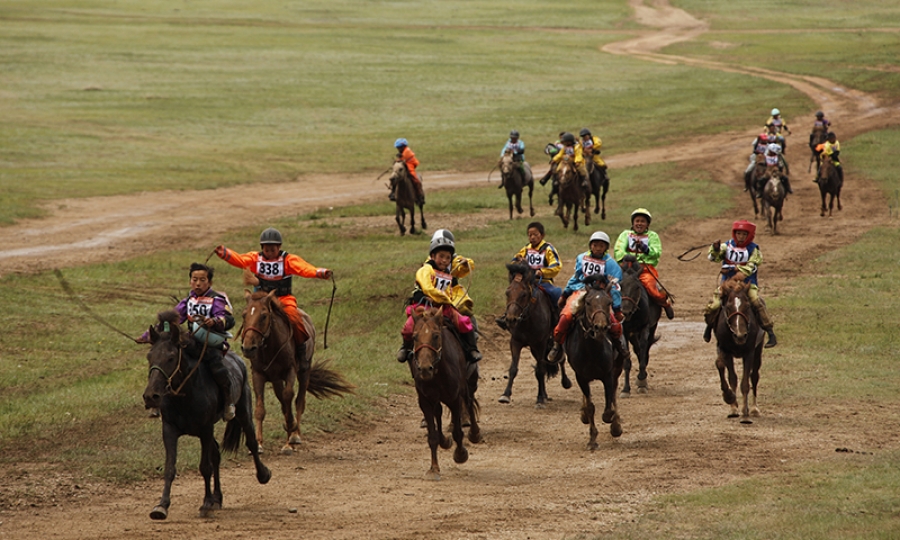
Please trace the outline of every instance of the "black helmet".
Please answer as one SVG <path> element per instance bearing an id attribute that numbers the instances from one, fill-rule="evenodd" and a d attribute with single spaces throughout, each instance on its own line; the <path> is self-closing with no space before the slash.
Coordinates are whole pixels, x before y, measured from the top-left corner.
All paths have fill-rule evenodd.
<path id="1" fill-rule="evenodd" d="M 582 128 L 580 132 L 580 136 L 582 137 L 586 136 L 590 136 L 591 134 L 590 130 L 586 128 Z"/>
<path id="2" fill-rule="evenodd" d="M 573 143 L 573 144 L 576 142 L 573 134 L 569 132 L 565 132 L 562 136 L 561 138 L 561 142 L 566 143 L 566 142 Z"/>
<path id="3" fill-rule="evenodd" d="M 513 130 L 509 133 L 509 137 L 512 138 L 519 138 L 520 134 L 517 130 Z"/>
<path id="4" fill-rule="evenodd" d="M 836 138 L 836 134 L 833 132 L 828 132 L 826 138 L 830 138 L 829 139 L 833 137 Z"/>
<path id="5" fill-rule="evenodd" d="M 815 114 L 816 117 L 818 118 L 822 118 L 824 117 L 824 113 L 821 111 L 817 111 Z"/>
<path id="6" fill-rule="evenodd" d="M 260 244 L 275 244 L 282 245 L 282 235 L 277 229 L 273 228 L 268 228 L 261 233 L 260 238 Z"/>

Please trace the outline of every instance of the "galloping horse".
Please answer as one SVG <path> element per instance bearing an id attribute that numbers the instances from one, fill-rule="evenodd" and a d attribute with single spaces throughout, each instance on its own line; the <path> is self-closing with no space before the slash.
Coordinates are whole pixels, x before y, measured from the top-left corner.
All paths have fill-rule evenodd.
<path id="1" fill-rule="evenodd" d="M 515 262 L 506 265 L 509 272 L 509 285 L 506 291 L 506 305 L 505 316 L 510 332 L 510 349 L 512 357 L 508 373 L 508 384 L 503 394 L 499 399 L 499 403 L 509 403 L 514 380 L 518 373 L 518 367 L 522 348 L 528 346 L 535 361 L 535 374 L 538 384 L 536 407 L 542 408 L 549 399 L 546 390 L 545 381 L 562 371 L 562 387 L 568 389 L 572 384 L 565 372 L 564 364 L 547 363 L 547 355 L 552 344 L 552 333 L 558 318 L 551 297 L 541 290 L 535 282 L 534 271 L 525 262 Z"/>
<path id="2" fill-rule="evenodd" d="M 584 208 L 585 202 L 585 197 L 580 180 L 579 175 L 573 163 L 563 160 L 558 166 L 556 171 L 559 187 L 560 210 L 559 215 L 565 228 L 568 228 L 571 213 L 574 206 L 574 215 L 572 216 L 573 230 L 578 232 L 578 210 L 584 210 L 584 218 L 585 226 L 590 225 L 590 213 Z"/>
<path id="3" fill-rule="evenodd" d="M 159 328 L 150 327 L 151 348 L 147 356 L 149 363 L 148 383 L 143 395 L 146 408 L 159 408 L 161 412 L 164 444 L 166 452 L 164 477 L 165 483 L 161 499 L 149 516 L 155 520 L 167 519 L 172 483 L 176 475 L 177 441 L 183 435 L 197 436 L 201 442 L 200 471 L 204 478 L 205 496 L 200 511 L 201 517 L 207 517 L 215 510 L 221 509 L 223 501 L 220 482 L 220 450 L 214 436 L 214 425 L 223 415 L 223 397 L 207 366 L 201 362 L 200 356 L 206 352 L 198 342 L 178 325 L 178 313 L 172 311 L 159 314 Z M 243 436 L 254 461 L 257 480 L 264 485 L 271 477 L 271 473 L 261 461 L 250 408 L 250 393 L 245 364 L 230 351 L 224 361 L 232 381 L 232 388 L 240 393 L 236 402 L 236 417 L 227 422 L 221 448 L 227 452 L 236 452 Z"/>
<path id="4" fill-rule="evenodd" d="M 609 179 L 592 160 L 586 160 L 586 164 L 591 188 L 591 192 L 586 195 L 586 212 L 590 205 L 590 198 L 593 193 L 595 200 L 594 214 L 599 213 L 601 209 L 600 205 L 602 204 L 601 220 L 605 220 L 606 215 L 605 204 L 605 198 L 609 188 Z"/>
<path id="5" fill-rule="evenodd" d="M 595 422 L 595 407 L 591 399 L 590 381 L 602 380 L 605 394 L 605 407 L 602 416 L 603 423 L 610 423 L 610 432 L 613 437 L 621 437 L 622 429 L 616 401 L 618 380 L 623 368 L 624 359 L 616 352 L 607 335 L 610 322 L 610 308 L 612 301 L 610 296 L 598 280 L 586 285 L 586 293 L 581 299 L 581 306 L 576 307 L 575 323 L 566 340 L 565 349 L 569 363 L 575 372 L 577 382 L 583 393 L 583 402 L 581 412 L 581 422 L 590 426 L 590 438 L 587 449 L 594 450 L 598 448 L 597 439 L 598 432 Z"/>
<path id="6" fill-rule="evenodd" d="M 627 255 L 620 265 L 623 272 L 623 278 L 620 283 L 622 298 L 622 312 L 625 318 L 622 324 L 625 338 L 631 345 L 634 350 L 638 360 L 637 388 L 639 393 L 645 393 L 647 389 L 647 369 L 649 362 L 649 350 L 657 341 L 656 332 L 662 309 L 660 305 L 650 299 L 648 294 L 638 277 L 642 271 L 642 264 L 638 263 L 633 255 Z M 623 396 L 629 396 L 631 391 L 630 374 L 632 364 L 630 356 L 624 360 L 624 385 L 622 391 Z"/>
<path id="7" fill-rule="evenodd" d="M 840 198 L 840 194 L 842 187 L 842 182 L 838 172 L 832 161 L 831 157 L 827 155 L 823 155 L 821 165 L 818 170 L 816 181 L 819 187 L 822 202 L 820 216 L 824 218 L 826 209 L 826 195 L 830 195 L 828 206 L 828 214 L 831 218 L 836 197 L 838 210 L 842 210 Z"/>
<path id="8" fill-rule="evenodd" d="M 281 405 L 287 439 L 281 450 L 282 454 L 292 454 L 294 445 L 301 443 L 299 426 L 305 409 L 307 392 L 320 399 L 351 393 L 355 387 L 336 372 L 327 368 L 327 362 L 312 363 L 315 347 L 316 331 L 309 315 L 300 310 L 309 339 L 297 350 L 293 334 L 293 328 L 274 292 L 245 292 L 246 306 L 243 313 L 243 322 L 240 334 L 244 354 L 250 361 L 256 404 L 255 409 L 256 437 L 261 447 L 263 443 L 263 422 L 266 415 L 264 393 L 266 383 L 270 382 L 276 397 Z M 294 383 L 295 379 L 297 383 L 296 396 L 296 419 L 293 414 L 292 405 L 295 395 Z"/>
<path id="9" fill-rule="evenodd" d="M 463 349 L 457 337 L 445 323 L 441 308 L 427 308 L 419 306 L 413 310 L 414 330 L 413 334 L 414 356 L 409 362 L 415 381 L 419 405 L 424 417 L 428 433 L 427 438 L 431 453 L 431 466 L 425 477 L 435 480 L 441 479 L 437 456 L 437 445 L 448 450 L 453 444 L 442 431 L 442 403 L 448 406 L 451 412 L 452 434 L 456 447 L 453 458 L 456 463 L 465 463 L 469 456 L 463 442 L 463 408 L 468 413 L 470 425 L 468 436 L 470 443 L 482 442 L 478 420 L 479 405 L 474 395 L 477 389 L 478 373 L 476 365 L 467 375 L 469 370 Z"/>
<path id="10" fill-rule="evenodd" d="M 759 324 L 747 294 L 750 285 L 739 279 L 730 279 L 722 283 L 722 305 L 715 328 L 715 334 L 717 342 L 717 355 L 716 366 L 719 373 L 724 402 L 732 407 L 728 418 L 739 417 L 736 394 L 738 386 L 734 363 L 734 357 L 740 357 L 744 363 L 740 386 L 743 398 L 743 406 L 741 414 L 741 423 L 751 424 L 750 416 L 759 416 L 759 410 L 757 406 L 757 390 L 765 333 Z M 752 408 L 748 406 L 748 396 L 752 384 Z M 728 372 L 728 382 L 725 376 L 726 368 Z"/>
<path id="11" fill-rule="evenodd" d="M 526 185 L 528 188 L 528 193 L 530 212 L 531 217 L 535 215 L 532 200 L 534 185 L 533 175 L 529 167 L 523 162 L 516 162 L 513 158 L 513 153 L 511 149 L 507 149 L 501 159 L 498 165 L 502 175 L 503 183 L 509 203 L 509 209 L 510 219 L 513 219 L 513 198 L 515 198 L 515 206 L 518 213 L 522 215 L 523 211 L 521 203 L 523 190 Z"/>
<path id="12" fill-rule="evenodd" d="M 782 209 L 787 194 L 781 179 L 782 175 L 777 167 L 771 166 L 767 170 L 766 177 L 768 178 L 762 192 L 762 212 L 766 216 L 769 229 L 776 235 L 778 234 L 777 227 L 778 221 L 783 220 Z"/>
<path id="13" fill-rule="evenodd" d="M 809 146 L 811 151 L 810 168 L 814 160 L 815 161 L 817 169 L 821 166 L 821 158 L 820 153 L 815 149 L 821 144 L 825 143 L 827 139 L 827 130 L 823 127 L 818 129 L 814 128 L 810 135 L 810 141 Z"/>
<path id="14" fill-rule="evenodd" d="M 751 172 L 745 175 L 745 188 L 750 194 L 753 204 L 755 217 L 759 215 L 760 211 L 757 201 L 763 190 L 766 180 L 767 166 L 764 154 L 756 154 L 756 163 Z"/>
<path id="15" fill-rule="evenodd" d="M 415 226 L 415 207 L 417 204 L 417 199 L 415 187 L 405 164 L 399 161 L 394 163 L 391 172 L 389 188 L 393 189 L 396 185 L 396 210 L 395 219 L 400 229 L 401 235 L 405 235 L 406 231 L 405 222 L 407 209 L 410 213 L 410 234 L 417 234 Z M 418 204 L 420 215 L 421 229 L 424 231 L 427 227 L 424 215 L 423 204 Z"/>

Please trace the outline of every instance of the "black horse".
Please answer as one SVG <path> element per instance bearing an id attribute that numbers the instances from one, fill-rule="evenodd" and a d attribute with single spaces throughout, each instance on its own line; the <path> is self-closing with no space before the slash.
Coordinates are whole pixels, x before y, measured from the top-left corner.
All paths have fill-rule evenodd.
<path id="1" fill-rule="evenodd" d="M 589 208 L 591 195 L 595 198 L 594 214 L 601 213 L 601 202 L 602 206 L 601 220 L 605 220 L 606 215 L 605 200 L 609 188 L 610 182 L 607 171 L 598 166 L 591 159 L 586 159 L 586 165 L 588 172 L 590 184 L 590 191 L 586 196 L 586 212 Z"/>
<path id="2" fill-rule="evenodd" d="M 164 444 L 166 452 L 164 489 L 160 501 L 150 514 L 151 519 L 162 520 L 167 518 L 172 483 L 176 474 L 177 442 L 181 435 L 197 436 L 201 442 L 200 470 L 205 482 L 205 496 L 200 511 L 200 517 L 207 517 L 215 510 L 221 509 L 222 499 L 219 470 L 220 462 L 220 450 L 214 435 L 214 426 L 223 416 L 224 399 L 206 364 L 198 359 L 203 355 L 213 354 L 177 324 L 178 314 L 171 311 L 159 314 L 159 326 L 150 328 L 151 349 L 147 356 L 149 363 L 148 383 L 143 396 L 146 408 L 159 408 L 161 412 Z M 260 460 L 251 409 L 251 395 L 244 362 L 232 353 L 228 353 L 224 361 L 229 371 L 233 388 L 241 390 L 236 399 L 236 417 L 226 424 L 222 445 L 224 451 L 234 453 L 239 448 L 242 436 L 246 436 L 246 445 L 254 460 L 257 480 L 262 484 L 268 483 L 272 473 Z"/>
<path id="3" fill-rule="evenodd" d="M 581 422 L 590 426 L 590 438 L 587 449 L 594 450 L 598 448 L 597 440 L 598 432 L 595 422 L 595 407 L 591 399 L 590 383 L 594 380 L 602 381 L 605 394 L 605 407 L 602 416 L 603 422 L 611 424 L 610 432 L 613 437 L 621 437 L 622 429 L 616 401 L 618 380 L 623 368 L 624 359 L 618 354 L 607 336 L 610 323 L 610 308 L 612 301 L 602 281 L 594 281 L 586 284 L 586 292 L 581 299 L 582 307 L 577 310 L 578 314 L 573 322 L 573 327 L 566 340 L 565 349 L 568 360 L 576 375 L 576 380 L 583 393 L 583 402 L 581 412 Z"/>
<path id="4" fill-rule="evenodd" d="M 547 355 L 552 344 L 552 333 L 558 317 L 553 301 L 547 294 L 540 290 L 534 276 L 534 271 L 525 262 L 515 262 L 506 265 L 509 272 L 509 285 L 506 291 L 506 303 L 505 317 L 510 333 L 511 362 L 508 373 L 508 384 L 503 394 L 499 399 L 499 403 L 509 403 L 511 395 L 513 383 L 517 375 L 521 352 L 524 347 L 528 347 L 536 362 L 534 369 L 538 384 L 538 391 L 536 406 L 541 409 L 549 399 L 544 381 L 562 372 L 561 382 L 564 389 L 570 389 L 572 384 L 565 371 L 563 363 L 547 363 Z"/>
<path id="5" fill-rule="evenodd" d="M 637 388 L 639 393 L 645 393 L 647 389 L 649 354 L 650 349 L 658 339 L 656 332 L 662 309 L 657 303 L 650 300 L 647 292 L 638 277 L 642 271 L 642 264 L 638 263 L 633 255 L 627 255 L 622 262 L 623 278 L 621 282 L 622 298 L 622 311 L 625 316 L 623 323 L 623 330 L 625 338 L 631 345 L 638 360 Z M 624 385 L 622 391 L 623 396 L 629 396 L 631 391 L 630 374 L 632 364 L 630 356 L 624 361 Z"/>

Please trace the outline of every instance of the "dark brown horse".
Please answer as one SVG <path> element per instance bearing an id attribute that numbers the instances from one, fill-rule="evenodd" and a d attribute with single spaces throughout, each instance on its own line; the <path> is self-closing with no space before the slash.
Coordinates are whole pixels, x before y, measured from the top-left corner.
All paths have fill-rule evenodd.
<path id="1" fill-rule="evenodd" d="M 572 384 L 565 372 L 564 363 L 547 363 L 547 355 L 552 344 L 552 333 L 558 317 L 553 301 L 548 294 L 541 290 L 535 280 L 534 271 L 525 262 L 515 262 L 506 265 L 509 272 L 509 285 L 506 291 L 506 303 L 505 316 L 510 332 L 510 349 L 512 357 L 508 373 L 508 384 L 503 394 L 499 399 L 499 403 L 509 403 L 512 391 L 513 383 L 517 375 L 521 352 L 524 347 L 528 347 L 536 362 L 534 369 L 538 384 L 536 407 L 543 408 L 549 399 L 544 381 L 562 372 L 562 386 L 566 389 L 571 388 Z"/>
<path id="2" fill-rule="evenodd" d="M 738 279 L 731 279 L 724 282 L 721 287 L 722 303 L 715 328 L 715 334 L 717 342 L 717 355 L 716 366 L 719 373 L 724 402 L 732 407 L 728 418 L 739 417 L 736 394 L 738 385 L 734 362 L 735 357 L 742 358 L 743 368 L 740 387 L 743 398 L 743 405 L 740 416 L 742 423 L 751 424 L 750 416 L 760 416 L 756 401 L 765 333 L 759 324 L 747 293 L 750 284 Z M 752 384 L 752 406 L 747 404 Z M 729 377 L 726 382 L 726 369 Z"/>
<path id="3" fill-rule="evenodd" d="M 649 362 L 649 350 L 657 341 L 656 332 L 662 309 L 660 305 L 650 299 L 648 294 L 638 277 L 643 270 L 642 264 L 637 262 L 633 255 L 627 255 L 620 264 L 623 272 L 623 278 L 620 283 L 622 298 L 622 312 L 625 318 L 622 324 L 625 338 L 631 345 L 638 360 L 638 368 L 637 383 L 638 393 L 646 393 L 648 387 L 647 380 L 648 376 L 647 369 Z M 624 360 L 624 385 L 622 391 L 623 396 L 630 396 L 631 389 L 630 380 L 630 373 L 632 365 L 630 356 Z"/>
<path id="4" fill-rule="evenodd" d="M 586 226 L 590 224 L 590 213 L 586 211 L 585 204 L 585 196 L 579 175 L 573 163 L 565 160 L 558 164 L 555 174 L 558 180 L 560 205 L 559 214 L 565 229 L 569 227 L 570 217 L 573 224 L 573 230 L 578 232 L 578 214 L 579 210 L 584 210 L 584 221 Z M 574 215 L 571 214 L 574 207 Z"/>
<path id="5" fill-rule="evenodd" d="M 838 171 L 834 165 L 830 156 L 824 154 L 821 159 L 821 166 L 818 168 L 816 181 L 819 187 L 821 198 L 821 209 L 820 216 L 824 217 L 826 209 L 826 195 L 831 195 L 827 207 L 829 217 L 831 217 L 833 211 L 835 199 L 837 199 L 837 206 L 839 211 L 842 210 L 840 195 L 842 187 L 842 182 Z"/>
<path id="6" fill-rule="evenodd" d="M 774 235 L 778 234 L 777 228 L 778 222 L 783 220 L 782 210 L 787 193 L 782 182 L 782 173 L 777 167 L 771 166 L 767 168 L 766 175 L 767 179 L 762 192 L 762 211 L 767 220 L 767 225 Z"/>
<path id="7" fill-rule="evenodd" d="M 764 154 L 756 154 L 756 164 L 749 174 L 745 174 L 745 186 L 751 197 L 754 209 L 754 215 L 758 216 L 760 212 L 760 208 L 757 201 L 762 193 L 766 180 L 767 166 Z"/>
<path id="8" fill-rule="evenodd" d="M 482 439 L 478 422 L 479 405 L 474 395 L 477 389 L 478 373 L 477 366 L 467 366 L 466 357 L 458 338 L 445 322 L 441 308 L 427 308 L 420 306 L 413 310 L 414 330 L 413 336 L 414 356 L 410 361 L 418 396 L 418 401 L 426 423 L 428 443 L 431 451 L 431 466 L 425 477 L 436 480 L 441 479 L 437 456 L 437 446 L 448 450 L 453 444 L 442 431 L 442 403 L 450 409 L 453 440 L 457 443 L 453 458 L 456 463 L 465 463 L 469 457 L 463 441 L 463 410 L 467 412 L 470 425 L 468 436 L 470 442 L 479 443 Z"/>
<path id="9" fill-rule="evenodd" d="M 220 450 L 214 436 L 214 425 L 223 417 L 224 399 L 206 364 L 202 362 L 201 355 L 218 354 L 205 348 L 177 324 L 179 315 L 173 311 L 159 314 L 160 325 L 149 329 L 151 348 L 147 356 L 149 363 L 148 383 L 143 395 L 145 407 L 161 409 L 163 440 L 166 452 L 164 477 L 165 483 L 161 499 L 149 516 L 155 520 L 167 519 L 172 483 L 176 477 L 177 441 L 183 435 L 197 436 L 201 442 L 200 471 L 204 479 L 205 495 L 200 511 L 201 517 L 208 517 L 213 511 L 221 509 L 223 500 L 220 482 Z M 232 353 L 228 353 L 223 361 L 232 381 L 232 387 L 241 391 L 236 403 L 236 416 L 226 424 L 221 448 L 227 452 L 236 453 L 243 435 L 254 462 L 258 482 L 265 484 L 271 477 L 271 473 L 261 461 L 251 413 L 250 392 L 245 365 L 242 360 Z"/>
<path id="10" fill-rule="evenodd" d="M 509 203 L 509 211 L 510 219 L 513 219 L 513 199 L 515 199 L 515 208 L 519 214 L 523 214 L 522 201 L 522 196 L 524 187 L 528 186 L 528 192 L 530 215 L 534 217 L 535 213 L 532 202 L 532 196 L 534 188 L 534 182 L 532 173 L 528 165 L 523 162 L 516 162 L 513 158 L 513 153 L 511 149 L 507 149 L 498 164 L 502 177 L 504 186 Z"/>
<path id="11" fill-rule="evenodd" d="M 427 227 L 425 220 L 423 207 L 424 203 L 417 203 L 417 197 L 416 190 L 405 163 L 399 161 L 394 163 L 391 173 L 389 186 L 392 190 L 396 188 L 396 210 L 395 219 L 400 229 L 401 235 L 405 235 L 407 230 L 405 225 L 406 211 L 408 210 L 410 214 L 410 234 L 417 234 L 415 223 L 415 208 L 418 204 L 420 215 L 421 229 L 423 232 Z"/>
<path id="12" fill-rule="evenodd" d="M 590 198 L 592 194 L 595 199 L 595 204 L 594 213 L 601 213 L 601 219 L 605 220 L 606 215 L 605 204 L 605 200 L 609 187 L 609 177 L 604 171 L 591 160 L 586 160 L 586 165 L 588 172 L 591 189 L 591 192 L 586 195 L 586 212 L 590 205 Z"/>
<path id="13" fill-rule="evenodd" d="M 810 163 L 808 169 L 808 173 L 814 161 L 816 163 L 817 171 L 821 164 L 821 158 L 820 153 L 816 149 L 819 145 L 825 143 L 827 139 L 827 129 L 822 127 L 820 128 L 813 128 L 809 138 L 809 145 L 811 153 Z"/>
<path id="14" fill-rule="evenodd" d="M 591 398 L 590 382 L 598 379 L 603 383 L 605 396 L 605 407 L 602 416 L 603 423 L 610 423 L 610 432 L 613 437 L 619 437 L 622 433 L 621 419 L 618 413 L 616 400 L 618 380 L 623 368 L 624 359 L 618 354 L 607 336 L 610 323 L 610 308 L 612 301 L 610 296 L 598 280 L 587 285 L 586 292 L 580 301 L 581 305 L 576 310 L 577 314 L 565 343 L 565 350 L 569 362 L 575 372 L 577 382 L 583 393 L 583 402 L 581 412 L 581 422 L 590 426 L 590 438 L 587 449 L 594 450 L 598 448 L 597 440 L 598 432 L 595 422 L 595 407 Z"/>
<path id="15" fill-rule="evenodd" d="M 309 339 L 298 348 L 293 337 L 293 328 L 274 292 L 245 292 L 246 306 L 243 313 L 243 325 L 240 333 L 243 352 L 250 361 L 256 404 L 255 409 L 256 437 L 261 447 L 263 443 L 263 422 L 266 415 L 264 393 L 266 383 L 270 382 L 276 397 L 281 405 L 287 439 L 281 450 L 282 454 L 292 454 L 294 445 L 301 443 L 299 426 L 305 409 L 307 392 L 317 398 L 334 397 L 349 393 L 355 388 L 336 372 L 327 368 L 327 362 L 312 363 L 315 347 L 316 331 L 309 315 L 299 310 Z M 291 406 L 296 395 L 296 419 Z M 294 386 L 295 380 L 297 384 L 296 392 Z"/>

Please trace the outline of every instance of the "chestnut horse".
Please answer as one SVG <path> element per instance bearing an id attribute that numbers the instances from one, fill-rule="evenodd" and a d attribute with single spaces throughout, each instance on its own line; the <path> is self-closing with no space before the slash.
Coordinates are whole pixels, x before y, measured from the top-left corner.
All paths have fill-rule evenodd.
<path id="1" fill-rule="evenodd" d="M 266 383 L 270 382 L 276 397 L 281 405 L 287 439 L 281 450 L 282 454 L 292 454 L 293 446 L 301 443 L 299 426 L 305 409 L 307 392 L 317 398 L 334 397 L 352 392 L 355 387 L 344 379 L 339 373 L 327 368 L 327 362 L 312 363 L 315 347 L 316 332 L 310 316 L 299 309 L 309 339 L 298 348 L 293 337 L 293 327 L 276 296 L 275 291 L 251 293 L 245 290 L 246 307 L 243 312 L 243 322 L 240 333 L 243 352 L 250 361 L 256 404 L 255 408 L 256 438 L 262 448 L 263 441 L 263 422 L 266 415 L 264 393 Z M 293 414 L 292 403 L 296 394 L 296 419 Z M 295 379 L 297 383 L 296 393 L 294 386 Z"/>
<path id="2" fill-rule="evenodd" d="M 631 345 L 638 360 L 638 368 L 637 383 L 638 393 L 646 393 L 648 387 L 647 380 L 648 376 L 647 369 L 649 362 L 649 350 L 657 341 L 656 332 L 662 309 L 660 305 L 650 299 L 646 290 L 638 277 L 643 270 L 642 264 L 637 262 L 633 255 L 627 255 L 620 264 L 624 276 L 620 283 L 622 298 L 622 312 L 625 317 L 622 323 L 625 338 Z M 624 385 L 622 391 L 623 396 L 630 396 L 631 389 L 630 380 L 630 372 L 633 367 L 630 356 L 624 360 Z"/>
<path id="3" fill-rule="evenodd" d="M 468 435 L 469 441 L 476 444 L 482 441 L 478 420 L 479 405 L 475 397 L 478 379 L 477 365 L 467 366 L 466 355 L 458 338 L 448 323 L 445 323 L 442 308 L 428 308 L 418 305 L 412 312 L 414 323 L 413 339 L 414 355 L 410 362 L 410 367 L 414 377 L 420 408 L 424 416 L 427 429 L 427 438 L 431 453 L 431 466 L 425 477 L 435 480 L 441 479 L 437 456 L 437 446 L 448 450 L 453 444 L 442 431 L 442 403 L 450 409 L 453 440 L 457 443 L 453 458 L 456 463 L 465 463 L 469 457 L 463 441 L 463 409 L 467 412 L 470 425 Z"/>
<path id="4" fill-rule="evenodd" d="M 398 161 L 394 163 L 391 172 L 389 188 L 394 189 L 396 185 L 395 198 L 396 196 L 396 208 L 395 219 L 400 229 L 401 236 L 405 235 L 406 231 L 405 222 L 407 209 L 410 214 L 410 234 L 417 234 L 415 223 L 415 207 L 418 205 L 420 214 L 421 228 L 423 232 L 427 227 L 424 215 L 423 204 L 417 204 L 417 200 L 416 190 L 407 168 L 403 162 Z"/>
<path id="5" fill-rule="evenodd" d="M 565 350 L 569 362 L 575 372 L 577 382 L 583 393 L 583 401 L 581 411 L 581 422 L 590 426 L 590 438 L 587 449 L 594 450 L 598 448 L 597 440 L 598 432 L 595 422 L 595 407 L 591 398 L 590 382 L 594 380 L 602 380 L 605 396 L 605 407 L 602 416 L 603 423 L 610 423 L 610 432 L 613 437 L 619 437 L 622 433 L 621 420 L 617 410 L 617 390 L 618 380 L 623 368 L 624 359 L 617 353 L 607 335 L 610 323 L 610 309 L 612 300 L 601 281 L 593 281 L 586 284 L 586 292 L 580 300 L 580 306 L 576 306 L 576 315 L 573 326 L 566 339 Z"/>
<path id="6" fill-rule="evenodd" d="M 564 228 L 568 228 L 571 216 L 574 231 L 578 231 L 578 211 L 583 209 L 585 226 L 590 225 L 590 214 L 585 207 L 585 197 L 578 172 L 572 162 L 563 160 L 558 165 L 555 173 L 558 180 L 560 205 L 558 214 L 562 221 Z M 574 215 L 571 214 L 574 207 Z"/>
<path id="7" fill-rule="evenodd" d="M 505 316 L 510 332 L 510 349 L 512 357 L 508 373 L 508 384 L 503 394 L 499 399 L 499 403 L 509 403 L 511 395 L 513 383 L 517 375 L 521 352 L 524 347 L 529 347 L 532 355 L 536 362 L 534 369 L 538 384 L 536 407 L 543 408 L 549 399 L 544 381 L 562 372 L 562 386 L 566 389 L 571 388 L 572 384 L 565 371 L 564 363 L 547 363 L 547 355 L 552 344 L 552 333 L 558 319 L 558 314 L 549 295 L 541 290 L 535 281 L 534 270 L 524 262 L 514 262 L 506 265 L 509 273 L 509 285 L 506 291 L 506 303 Z"/>
<path id="8" fill-rule="evenodd" d="M 501 172 L 503 184 L 509 204 L 509 211 L 510 219 L 513 219 L 513 199 L 515 199 L 515 208 L 520 215 L 524 212 L 521 204 L 524 187 L 528 186 L 528 192 L 530 215 L 534 217 L 535 213 L 532 202 L 532 196 L 534 188 L 534 182 L 532 173 L 529 166 L 523 162 L 516 162 L 513 158 L 513 153 L 511 149 L 507 149 L 502 156 L 498 165 Z"/>
<path id="9" fill-rule="evenodd" d="M 782 210 L 787 193 L 782 182 L 782 174 L 777 167 L 771 166 L 767 168 L 766 176 L 767 180 L 762 191 L 762 212 L 765 216 L 767 220 L 767 225 L 774 235 L 778 234 L 777 228 L 778 222 L 783 220 Z"/>
<path id="10" fill-rule="evenodd" d="M 219 354 L 208 350 L 178 325 L 179 315 L 173 311 L 159 313 L 159 327 L 149 327 L 151 348 L 147 356 L 149 363 L 148 383 L 143 395 L 146 408 L 157 408 L 161 411 L 163 439 L 166 453 L 164 474 L 165 482 L 161 499 L 149 515 L 154 521 L 167 519 L 172 484 L 176 476 L 177 442 L 182 435 L 197 436 L 201 442 L 200 471 L 204 479 L 205 495 L 200 511 L 200 517 L 209 517 L 213 511 L 221 509 L 223 500 L 220 482 L 220 450 L 214 436 L 214 425 L 223 417 L 224 399 L 206 364 L 201 361 L 201 354 Z M 268 483 L 272 473 L 261 461 L 251 413 L 250 392 L 245 365 L 241 359 L 229 351 L 223 361 L 232 381 L 232 388 L 239 393 L 236 400 L 236 416 L 226 424 L 222 445 L 224 452 L 236 452 L 244 435 L 246 446 L 253 457 L 257 480 L 262 484 Z"/>
<path id="11" fill-rule="evenodd" d="M 842 210 L 840 198 L 840 194 L 842 187 L 842 182 L 838 172 L 832 161 L 831 157 L 827 155 L 821 155 L 821 165 L 817 171 L 816 183 L 818 184 L 821 197 L 821 209 L 820 216 L 824 218 L 826 209 L 826 195 L 830 195 L 829 203 L 827 208 L 829 217 L 831 217 L 833 211 L 835 199 L 837 199 L 837 206 L 839 211 Z"/>
<path id="12" fill-rule="evenodd" d="M 717 342 L 717 355 L 716 366 L 719 373 L 724 402 L 732 407 L 728 418 L 739 417 L 736 394 L 738 386 L 734 362 L 735 357 L 742 358 L 743 368 L 740 386 L 743 398 L 743 406 L 741 412 L 741 423 L 751 424 L 750 416 L 759 416 L 759 410 L 757 406 L 757 390 L 765 333 L 759 324 L 747 293 L 750 284 L 740 279 L 729 279 L 721 284 L 722 304 L 715 327 L 715 334 Z M 748 396 L 752 386 L 752 407 L 748 405 Z M 726 369 L 728 373 L 728 381 L 725 375 Z"/>

